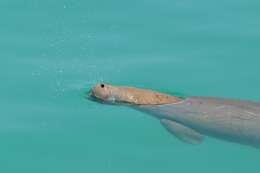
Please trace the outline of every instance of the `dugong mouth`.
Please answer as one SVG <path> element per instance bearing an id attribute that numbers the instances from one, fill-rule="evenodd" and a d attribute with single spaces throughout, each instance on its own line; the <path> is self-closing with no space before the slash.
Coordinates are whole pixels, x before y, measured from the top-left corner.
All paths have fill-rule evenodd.
<path id="1" fill-rule="evenodd" d="M 103 99 L 96 97 L 94 93 L 93 94 L 92 89 L 89 90 L 89 91 L 85 93 L 85 98 L 91 101 L 97 102 L 103 104 L 105 104 L 105 101 Z"/>
<path id="2" fill-rule="evenodd" d="M 112 98 L 107 99 L 109 100 L 104 100 L 97 97 L 94 96 L 96 95 L 89 94 L 87 97 L 88 100 L 93 101 L 100 104 L 108 105 L 121 106 L 119 105 L 124 106 L 134 106 L 137 104 L 134 104 L 122 101 L 118 101 Z"/>
<path id="3" fill-rule="evenodd" d="M 92 101 L 102 104 L 112 105 L 116 105 L 125 104 L 122 102 L 123 103 L 116 101 L 116 99 L 112 97 L 110 97 L 106 99 L 101 98 L 96 95 L 95 94 L 93 91 L 93 89 L 91 89 L 87 92 L 86 93 L 85 98 L 91 101 Z"/>

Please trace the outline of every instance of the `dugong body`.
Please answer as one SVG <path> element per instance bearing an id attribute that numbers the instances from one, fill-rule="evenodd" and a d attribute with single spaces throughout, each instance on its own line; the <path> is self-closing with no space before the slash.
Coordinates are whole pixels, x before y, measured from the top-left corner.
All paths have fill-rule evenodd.
<path id="1" fill-rule="evenodd" d="M 134 93 L 131 89 L 123 87 L 116 87 L 109 85 L 103 84 L 101 85 L 96 85 L 91 91 L 91 96 L 106 103 L 112 103 L 123 104 L 135 109 L 149 114 L 157 118 L 168 131 L 182 141 L 191 144 L 197 144 L 202 142 L 205 136 L 209 136 L 228 141 L 249 145 L 255 147 L 260 148 L 260 103 L 248 101 L 232 100 L 219 98 L 201 97 L 194 97 L 180 98 L 155 92 L 148 90 L 138 89 L 134 88 Z M 156 97 L 158 93 L 161 97 Z M 142 100 L 139 105 L 139 99 Z M 162 105 L 160 102 L 161 99 Z"/>

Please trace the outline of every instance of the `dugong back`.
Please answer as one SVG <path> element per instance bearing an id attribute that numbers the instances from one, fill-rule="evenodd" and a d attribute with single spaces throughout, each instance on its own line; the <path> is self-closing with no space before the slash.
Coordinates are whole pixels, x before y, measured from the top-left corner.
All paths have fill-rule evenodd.
<path id="1" fill-rule="evenodd" d="M 203 97 L 192 97 L 187 101 L 190 106 L 191 110 L 195 112 L 199 117 L 200 122 L 197 122 L 195 125 L 200 131 L 214 137 L 222 138 L 227 140 L 245 144 L 252 145 L 256 147 L 260 147 L 260 104 L 255 102 L 247 101 L 233 100 L 213 98 Z"/>
<path id="2" fill-rule="evenodd" d="M 176 122 L 194 130 L 201 134 L 230 141 L 253 146 L 260 147 L 260 104 L 255 102 L 247 101 L 231 100 L 218 98 L 200 97 L 189 97 L 179 103 L 175 104 L 158 105 L 148 106 L 142 106 L 141 110 L 154 116 L 160 119 L 168 119 Z"/>

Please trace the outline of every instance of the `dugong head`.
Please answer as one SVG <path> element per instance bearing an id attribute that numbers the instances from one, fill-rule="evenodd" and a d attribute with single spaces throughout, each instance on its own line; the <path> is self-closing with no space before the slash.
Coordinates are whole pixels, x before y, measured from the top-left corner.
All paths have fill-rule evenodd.
<path id="1" fill-rule="evenodd" d="M 90 90 L 89 94 L 90 98 L 103 103 L 114 103 L 120 99 L 121 98 L 118 98 L 120 94 L 120 91 L 117 89 L 118 88 L 111 85 L 101 83 L 96 85 Z"/>
<path id="2" fill-rule="evenodd" d="M 153 91 L 149 90 L 135 88 L 131 87 L 118 86 L 114 86 L 107 84 L 101 83 L 96 85 L 90 90 L 89 95 L 91 99 L 100 102 L 110 104 L 120 104 L 141 105 L 156 105 L 174 103 L 181 101 L 181 99 L 177 97 L 171 96 Z"/>

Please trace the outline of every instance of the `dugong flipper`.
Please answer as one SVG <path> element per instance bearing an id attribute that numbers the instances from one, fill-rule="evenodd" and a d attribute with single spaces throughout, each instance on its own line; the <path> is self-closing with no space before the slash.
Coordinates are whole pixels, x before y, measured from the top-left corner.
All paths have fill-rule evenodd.
<path id="1" fill-rule="evenodd" d="M 180 140 L 186 143 L 193 144 L 198 144 L 202 142 L 204 138 L 204 136 L 198 132 L 190 128 L 173 121 L 166 119 L 161 119 L 160 121 L 161 123 L 167 130 L 168 131 Z"/>

